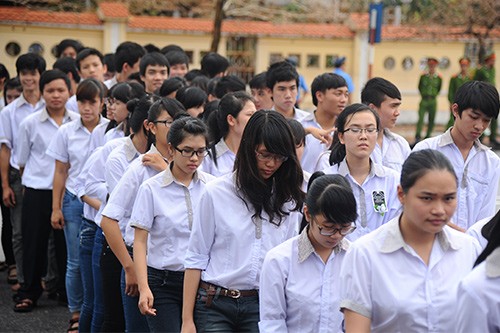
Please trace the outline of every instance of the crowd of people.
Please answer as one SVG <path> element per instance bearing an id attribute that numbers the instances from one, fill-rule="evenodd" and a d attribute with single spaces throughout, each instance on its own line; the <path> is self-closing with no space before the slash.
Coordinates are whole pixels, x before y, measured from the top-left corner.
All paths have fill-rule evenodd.
<path id="1" fill-rule="evenodd" d="M 5 106 L 0 112 L 0 167 L 2 190 L 2 243 L 16 312 L 33 312 L 44 292 L 70 309 L 69 332 L 416 332 L 495 332 L 500 330 L 500 212 L 494 213 L 500 175 L 500 158 L 479 140 L 489 125 L 497 119 L 500 108 L 499 93 L 493 84 L 476 80 L 461 81 L 452 98 L 453 123 L 445 133 L 419 141 L 412 149 L 406 139 L 394 132 L 403 96 L 394 84 L 380 77 L 370 79 L 361 90 L 361 103 L 350 104 L 351 83 L 337 73 L 318 74 L 309 90 L 315 109 L 311 113 L 296 107 L 300 79 L 293 61 L 278 61 L 246 83 L 235 75 L 227 75 L 229 60 L 215 52 L 204 55 L 200 69 L 189 69 L 189 58 L 179 45 L 161 48 L 124 41 L 108 56 L 68 38 L 57 46 L 58 59 L 49 70 L 42 56 L 28 52 L 16 60 L 17 76 L 11 80 L 0 65 Z"/>

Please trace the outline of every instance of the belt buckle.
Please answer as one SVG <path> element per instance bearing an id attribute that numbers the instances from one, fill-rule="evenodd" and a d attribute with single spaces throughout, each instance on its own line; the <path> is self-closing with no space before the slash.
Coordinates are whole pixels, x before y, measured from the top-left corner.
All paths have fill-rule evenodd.
<path id="1" fill-rule="evenodd" d="M 228 290 L 228 296 L 234 299 L 237 299 L 241 297 L 241 293 L 240 290 Z"/>

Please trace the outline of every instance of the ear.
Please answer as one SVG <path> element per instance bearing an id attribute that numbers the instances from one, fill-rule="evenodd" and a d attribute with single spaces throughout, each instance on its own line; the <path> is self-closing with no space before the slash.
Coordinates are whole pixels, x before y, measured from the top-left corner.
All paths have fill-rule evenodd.
<path id="1" fill-rule="evenodd" d="M 372 109 L 376 111 L 378 114 L 378 109 L 373 103 L 369 103 L 369 105 L 368 106 Z"/>
<path id="2" fill-rule="evenodd" d="M 310 223 L 312 219 L 312 217 L 311 216 L 308 208 L 307 205 L 304 205 L 303 212 L 305 218 L 308 223 Z"/>
<path id="3" fill-rule="evenodd" d="M 156 135 L 156 127 L 154 123 L 153 122 L 149 122 L 146 118 L 146 120 L 144 120 L 143 126 L 147 128 L 153 135 Z"/>
<path id="4" fill-rule="evenodd" d="M 106 73 L 107 71 L 107 65 L 105 64 L 103 64 L 103 73 Z"/>
<path id="5" fill-rule="evenodd" d="M 344 133 L 338 132 L 337 135 L 341 144 L 345 144 L 344 137 Z"/>
<path id="6" fill-rule="evenodd" d="M 227 114 L 226 120 L 230 127 L 231 126 L 235 126 L 236 124 L 236 118 L 233 116 L 229 114 L 228 116 Z"/>
<path id="7" fill-rule="evenodd" d="M 452 112 L 455 118 L 455 119 L 459 118 L 459 107 L 457 103 L 453 103 L 455 104 L 452 104 L 451 109 Z"/>
<path id="8" fill-rule="evenodd" d="M 322 94 L 324 93 L 320 91 L 316 91 L 315 94 L 316 98 L 318 102 L 319 103 L 323 101 L 324 94 Z"/>
<path id="9" fill-rule="evenodd" d="M 399 200 L 402 205 L 404 205 L 405 201 L 405 194 L 400 184 L 399 186 L 398 184 L 397 189 L 397 195 Z"/>

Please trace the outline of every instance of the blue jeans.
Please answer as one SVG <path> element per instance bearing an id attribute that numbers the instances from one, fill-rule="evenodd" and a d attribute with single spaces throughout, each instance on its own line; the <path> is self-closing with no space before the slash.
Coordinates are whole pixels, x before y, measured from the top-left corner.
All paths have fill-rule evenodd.
<path id="1" fill-rule="evenodd" d="M 139 298 L 138 296 L 129 296 L 125 294 L 126 283 L 125 276 L 125 272 L 122 268 L 121 279 L 121 288 L 123 307 L 124 311 L 126 332 L 149 332 L 149 328 L 146 316 L 142 315 L 140 311 L 138 306 Z M 132 248 L 128 248 L 129 254 L 133 259 L 133 253 Z"/>
<path id="2" fill-rule="evenodd" d="M 91 328 L 91 332 L 101 332 L 104 318 L 104 309 L 103 298 L 101 269 L 100 262 L 103 243 L 104 236 L 101 228 L 97 226 L 94 242 L 94 246 L 92 254 L 92 267 L 94 286 L 94 301 L 92 321 Z"/>
<path id="3" fill-rule="evenodd" d="M 207 293 L 205 289 L 199 288 L 194 313 L 194 319 L 196 327 L 198 333 L 205 332 L 259 332 L 258 324 L 259 320 L 259 296 L 242 297 L 238 299 L 227 297 L 214 296 L 210 307 L 206 306 Z"/>
<path id="4" fill-rule="evenodd" d="M 94 300 L 94 288 L 92 264 L 92 253 L 94 246 L 94 242 L 97 226 L 94 222 L 86 219 L 82 219 L 80 231 L 80 267 L 83 285 L 83 301 L 79 321 L 79 332 L 90 332 L 93 312 Z"/>
<path id="5" fill-rule="evenodd" d="M 156 316 L 146 316 L 151 332 L 180 332 L 182 320 L 183 290 L 184 272 L 177 272 L 162 270 L 158 270 L 148 266 L 148 281 L 149 287 L 154 297 L 153 307 L 156 309 Z"/>
<path id="6" fill-rule="evenodd" d="M 79 233 L 82 219 L 83 209 L 83 203 L 74 195 L 66 190 L 63 200 L 62 211 L 65 223 L 64 227 L 64 231 L 67 249 L 67 263 L 66 284 L 66 288 L 68 300 L 68 305 L 70 312 L 80 312 L 83 301 L 83 287 L 79 263 L 79 244 L 80 246 Z"/>

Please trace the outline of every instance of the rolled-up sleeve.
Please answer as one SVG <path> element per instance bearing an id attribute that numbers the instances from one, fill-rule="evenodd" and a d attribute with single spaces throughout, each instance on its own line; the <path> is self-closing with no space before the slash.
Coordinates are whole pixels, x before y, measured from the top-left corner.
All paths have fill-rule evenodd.
<path id="1" fill-rule="evenodd" d="M 52 139 L 47 149 L 46 153 L 53 158 L 63 163 L 68 163 L 69 161 L 68 145 L 67 139 L 66 126 L 62 125 L 64 126 L 60 127 Z"/>

